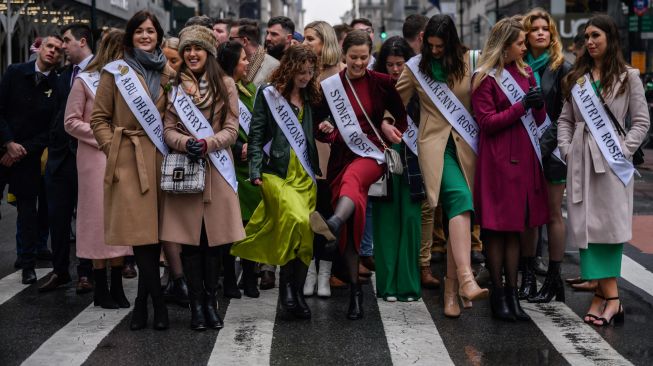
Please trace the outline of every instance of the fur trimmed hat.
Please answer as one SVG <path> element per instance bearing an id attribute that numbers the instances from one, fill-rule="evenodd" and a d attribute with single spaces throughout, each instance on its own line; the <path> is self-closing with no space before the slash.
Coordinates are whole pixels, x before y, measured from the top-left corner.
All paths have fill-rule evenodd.
<path id="1" fill-rule="evenodd" d="M 182 29 L 179 35 L 179 45 L 178 49 L 179 55 L 183 57 L 183 52 L 186 47 L 190 45 L 197 45 L 205 50 L 214 57 L 217 57 L 216 44 L 216 39 L 212 31 L 206 27 L 199 25 L 192 25 Z"/>

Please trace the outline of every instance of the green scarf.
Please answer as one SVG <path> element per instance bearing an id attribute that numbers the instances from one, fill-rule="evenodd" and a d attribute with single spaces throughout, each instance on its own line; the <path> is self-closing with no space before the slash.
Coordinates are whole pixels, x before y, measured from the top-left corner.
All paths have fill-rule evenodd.
<path id="1" fill-rule="evenodd" d="M 441 60 L 434 59 L 431 64 L 431 75 L 435 81 L 440 82 L 447 82 L 448 78 L 446 71 L 443 69 L 442 62 Z"/>
<path id="2" fill-rule="evenodd" d="M 540 74 L 545 70 L 549 63 L 550 59 L 550 55 L 548 51 L 547 51 L 542 54 L 536 59 L 534 57 L 530 51 L 526 54 L 526 63 L 532 68 L 538 87 L 541 83 L 541 78 Z"/>

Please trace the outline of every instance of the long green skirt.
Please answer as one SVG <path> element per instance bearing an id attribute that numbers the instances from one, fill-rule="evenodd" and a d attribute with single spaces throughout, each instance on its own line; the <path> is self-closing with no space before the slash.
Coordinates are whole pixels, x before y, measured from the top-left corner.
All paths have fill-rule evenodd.
<path id="1" fill-rule="evenodd" d="M 385 299 L 391 295 L 402 301 L 407 301 L 409 297 L 416 300 L 421 296 L 421 290 L 420 275 L 418 266 L 421 243 L 421 202 L 412 202 L 410 196 L 410 189 L 404 178 L 393 174 L 392 179 L 392 202 L 375 202 L 373 206 L 373 214 L 374 254 L 376 270 L 376 280 L 377 296 Z M 399 151 L 401 145 L 393 145 L 394 149 Z"/>
<path id="2" fill-rule="evenodd" d="M 581 278 L 585 280 L 591 280 L 618 277 L 620 276 L 623 250 L 623 244 L 601 244 L 589 243 L 587 249 L 580 249 L 580 258 Z"/>

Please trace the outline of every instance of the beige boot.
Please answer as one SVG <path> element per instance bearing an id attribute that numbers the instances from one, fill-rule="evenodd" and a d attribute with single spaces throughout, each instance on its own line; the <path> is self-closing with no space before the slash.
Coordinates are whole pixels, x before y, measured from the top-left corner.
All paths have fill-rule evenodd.
<path id="1" fill-rule="evenodd" d="M 479 287 L 475 280 L 471 270 L 468 266 L 467 268 L 457 268 L 457 275 L 459 283 L 459 288 L 458 292 L 460 296 L 464 299 L 469 300 L 475 300 L 487 298 L 490 292 L 487 289 L 483 289 Z"/>
<path id="2" fill-rule="evenodd" d="M 444 301 L 444 313 L 446 317 L 454 318 L 458 318 L 460 316 L 461 312 L 457 297 L 458 281 L 455 279 L 450 279 L 445 276 Z"/>

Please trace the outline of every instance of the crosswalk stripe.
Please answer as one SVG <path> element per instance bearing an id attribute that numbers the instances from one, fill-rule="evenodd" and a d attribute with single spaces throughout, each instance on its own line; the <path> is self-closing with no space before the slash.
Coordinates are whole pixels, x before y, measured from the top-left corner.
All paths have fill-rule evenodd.
<path id="1" fill-rule="evenodd" d="M 586 324 L 568 307 L 564 303 L 556 302 L 537 304 L 522 302 L 522 306 L 542 332 L 557 350 L 571 365 L 578 366 L 597 366 L 633 365 L 626 359 L 609 345 L 592 327 Z"/>
<path id="2" fill-rule="evenodd" d="M 640 264 L 626 255 L 622 255 L 622 260 L 621 277 L 637 287 L 648 293 L 649 295 L 653 296 L 653 274 Z"/>
<path id="3" fill-rule="evenodd" d="M 45 342 L 28 358 L 23 362 L 23 366 L 51 364 L 52 365 L 82 365 L 100 343 L 122 320 L 132 309 L 120 309 L 112 310 L 95 307 L 92 303 L 86 309 L 81 312 L 71 321 L 57 332 Z M 123 280 L 124 290 L 127 298 L 131 299 L 135 298 L 137 290 L 137 279 Z"/>
<path id="4" fill-rule="evenodd" d="M 232 365 L 236 366 L 249 365 L 268 365 L 270 361 L 273 331 L 275 322 L 278 296 L 278 288 L 262 291 L 258 299 L 231 299 L 224 320 L 225 326 L 219 333 L 207 365 Z"/>
<path id="5" fill-rule="evenodd" d="M 439 333 L 435 324 L 422 300 L 411 302 L 389 302 L 376 298 L 393 364 L 398 365 L 454 365 Z M 376 280 L 374 274 L 371 279 L 376 294 Z"/>
<path id="6" fill-rule="evenodd" d="M 0 306 L 4 303 L 20 292 L 29 287 L 29 285 L 25 285 L 21 283 L 22 277 L 22 271 L 19 270 L 5 277 L 0 280 Z M 52 270 L 51 268 L 38 268 L 34 270 L 36 271 L 37 278 L 41 278 Z"/>

